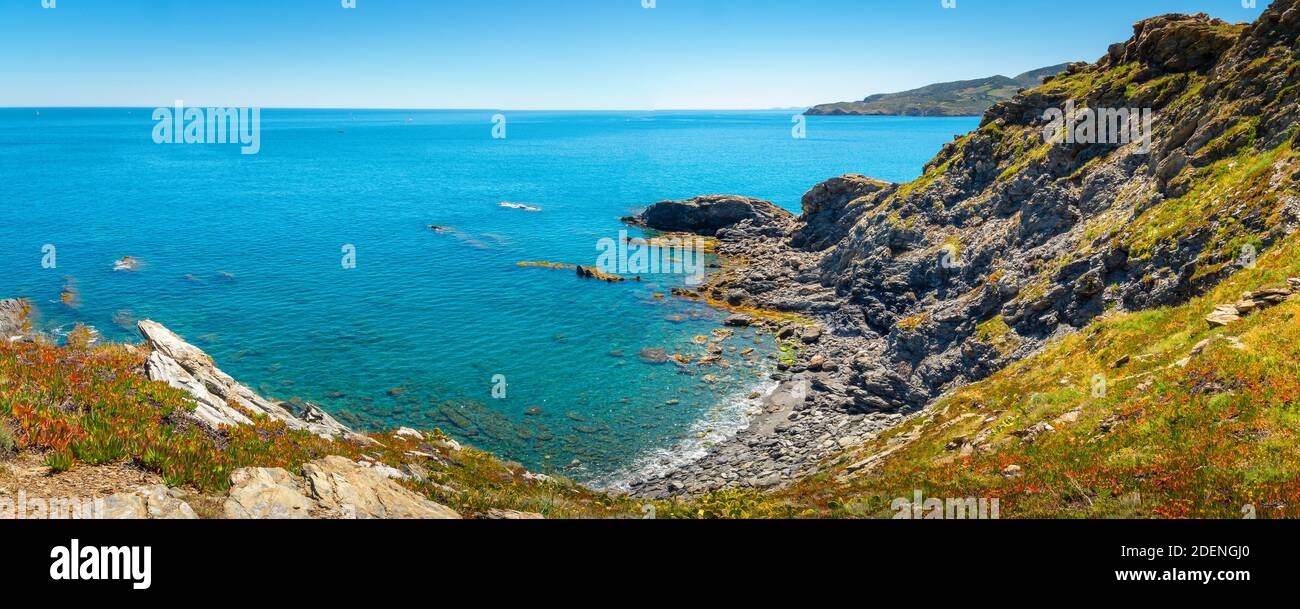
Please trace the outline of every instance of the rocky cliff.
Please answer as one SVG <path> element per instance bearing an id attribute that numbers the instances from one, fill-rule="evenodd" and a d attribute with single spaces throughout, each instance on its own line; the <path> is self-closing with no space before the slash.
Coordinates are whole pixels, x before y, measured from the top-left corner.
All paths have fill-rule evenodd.
<path id="1" fill-rule="evenodd" d="M 1106 315 L 1182 303 L 1242 269 L 1300 226 L 1300 165 L 1295 148 L 1299 142 L 1300 1 L 1278 0 L 1252 25 L 1233 25 L 1202 15 L 1166 15 L 1136 23 L 1132 40 L 1114 46 L 1096 63 L 1072 65 L 1066 72 L 989 109 L 977 130 L 944 146 L 917 181 L 895 184 L 849 175 L 815 186 L 804 198 L 802 216 L 787 223 L 776 239 L 744 222 L 718 231 L 720 253 L 746 263 L 730 267 L 711 283 L 712 296 L 751 306 L 813 314 L 829 332 L 804 346 L 782 380 L 810 383 L 809 403 L 785 425 L 779 442 L 741 437 L 748 450 L 725 447 L 677 480 L 705 481 L 704 487 L 743 485 L 754 477 L 722 478 L 718 473 L 738 462 L 791 478 L 813 470 L 820 445 L 846 437 L 838 429 L 870 426 L 858 421 L 922 407 L 946 391 L 983 378 Z M 1108 109 L 1153 117 L 1129 138 L 1099 139 L 1097 126 L 1062 137 L 1052 127 L 1053 109 L 1078 126 Z M 654 481 L 642 487 L 652 496 L 672 486 Z"/>

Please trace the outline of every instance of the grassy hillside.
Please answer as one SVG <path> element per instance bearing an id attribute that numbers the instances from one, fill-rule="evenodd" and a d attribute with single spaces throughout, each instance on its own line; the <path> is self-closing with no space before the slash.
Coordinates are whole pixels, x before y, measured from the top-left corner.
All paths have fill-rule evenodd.
<path id="1" fill-rule="evenodd" d="M 1056 75 L 1065 70 L 1067 63 L 1035 70 L 1010 78 L 1001 75 L 979 79 L 934 84 L 904 92 L 872 95 L 860 101 L 818 105 L 808 111 L 808 115 L 883 115 L 906 116 L 980 116 L 995 103 L 1011 99 L 1022 89 L 1038 86 L 1044 77 Z"/>

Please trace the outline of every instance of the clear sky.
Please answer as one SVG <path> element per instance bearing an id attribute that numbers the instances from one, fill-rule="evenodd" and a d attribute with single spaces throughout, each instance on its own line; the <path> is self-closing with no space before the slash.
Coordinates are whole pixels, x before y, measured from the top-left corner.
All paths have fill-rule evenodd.
<path id="1" fill-rule="evenodd" d="M 1072 60 L 1096 61 L 1111 43 L 1129 39 L 1134 20 L 1170 12 L 1206 12 L 1233 22 L 1254 20 L 1271 0 L 1258 0 L 1257 8 L 1242 8 L 1249 0 L 956 0 L 956 8 L 944 9 L 940 0 L 654 0 L 655 8 L 642 8 L 643 0 L 356 0 L 356 9 L 343 9 L 342 0 L 57 0 L 55 9 L 42 8 L 42 0 L 0 0 L 0 106 L 163 106 L 179 98 L 192 105 L 283 107 L 558 109 L 788 108 L 848 100 L 945 81 L 1015 73 Z"/>

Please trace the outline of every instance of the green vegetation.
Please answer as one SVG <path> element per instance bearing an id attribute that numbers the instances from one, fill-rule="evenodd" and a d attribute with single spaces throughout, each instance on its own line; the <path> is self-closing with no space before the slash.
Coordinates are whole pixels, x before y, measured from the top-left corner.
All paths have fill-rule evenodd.
<path id="1" fill-rule="evenodd" d="M 879 115 L 902 116 L 981 116 L 995 103 L 1012 99 L 1021 89 L 1038 86 L 1044 77 L 1056 75 L 1064 71 L 1068 64 L 1061 64 L 1027 72 L 1012 78 L 997 76 L 979 79 L 934 84 L 904 92 L 872 95 L 861 101 L 818 105 L 808 111 L 808 115 Z"/>
<path id="2" fill-rule="evenodd" d="M 516 464 L 505 463 L 472 448 L 452 449 L 447 442 L 418 440 L 389 434 L 371 434 L 372 443 L 324 439 L 247 412 L 256 425 L 226 428 L 218 433 L 201 428 L 179 414 L 193 407 L 184 393 L 138 375 L 145 356 L 138 348 L 119 345 L 61 347 L 42 343 L 0 343 L 0 453 L 13 447 L 44 453 L 44 463 L 53 472 L 125 461 L 160 475 L 166 484 L 206 494 L 219 494 L 228 489 L 230 473 L 241 467 L 281 467 L 297 473 L 304 463 L 332 454 L 356 460 L 364 456 L 396 468 L 416 466 L 428 474 L 420 481 L 402 481 L 410 488 L 471 518 L 493 508 L 538 512 L 549 517 L 641 517 L 640 503 L 595 492 L 563 479 L 532 476 Z"/>
<path id="3" fill-rule="evenodd" d="M 13 453 L 18 448 L 17 440 L 4 422 L 0 420 L 0 460 L 3 460 Z"/>
<path id="4" fill-rule="evenodd" d="M 1179 239 L 1218 223 L 1216 242 L 1222 246 L 1206 255 L 1221 259 L 1234 252 L 1225 251 L 1253 238 L 1253 232 L 1277 224 L 1274 217 L 1283 203 L 1281 196 L 1269 187 L 1277 168 L 1295 167 L 1297 158 L 1291 142 L 1287 141 L 1271 151 L 1259 152 L 1245 146 L 1235 155 L 1194 171 L 1190 189 L 1184 196 L 1163 203 L 1148 210 L 1129 223 L 1120 238 L 1135 259 L 1149 257 L 1163 244 L 1177 244 Z M 1252 227 L 1239 221 L 1245 218 L 1256 218 L 1261 221 Z M 1232 210 L 1230 215 L 1224 213 L 1228 208 Z"/>
<path id="5" fill-rule="evenodd" d="M 1008 355 L 1014 350 L 1018 343 L 1012 330 L 1000 315 L 978 325 L 975 337 L 976 341 L 992 346 L 1002 355 Z"/>

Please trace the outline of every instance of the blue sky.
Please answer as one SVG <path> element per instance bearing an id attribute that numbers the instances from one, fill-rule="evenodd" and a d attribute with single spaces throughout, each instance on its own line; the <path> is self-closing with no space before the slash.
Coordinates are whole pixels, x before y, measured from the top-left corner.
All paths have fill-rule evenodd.
<path id="1" fill-rule="evenodd" d="M 656 0 L 654 9 L 642 8 L 642 0 L 356 0 L 356 9 L 343 9 L 340 0 L 57 0 L 55 9 L 42 8 L 42 0 L 0 0 L 0 106 L 162 106 L 181 98 L 189 104 L 276 107 L 588 109 L 769 108 L 848 100 L 943 81 L 1015 73 L 1070 60 L 1097 60 L 1111 43 L 1129 38 L 1134 20 L 1170 12 L 1206 12 L 1230 21 L 1253 21 L 1269 1 L 1247 10 L 1241 0 L 956 0 L 957 8 L 943 9 L 940 0 Z"/>

